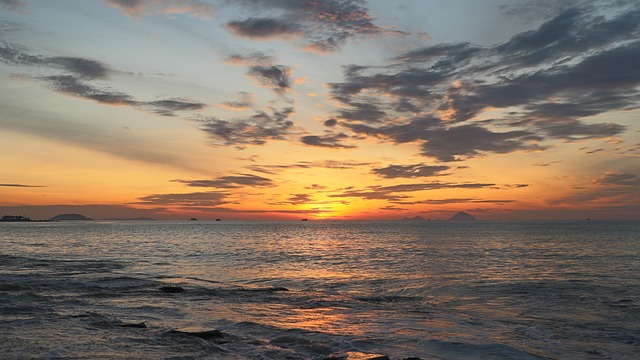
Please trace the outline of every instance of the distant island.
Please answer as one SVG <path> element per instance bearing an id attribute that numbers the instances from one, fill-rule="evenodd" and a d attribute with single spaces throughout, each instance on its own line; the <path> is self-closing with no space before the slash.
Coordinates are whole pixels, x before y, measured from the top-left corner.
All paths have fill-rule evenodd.
<path id="1" fill-rule="evenodd" d="M 426 221 L 423 217 L 419 216 L 416 216 L 412 218 L 405 217 L 401 220 L 405 221 Z"/>
<path id="2" fill-rule="evenodd" d="M 470 221 L 477 220 L 473 216 L 463 211 L 460 211 L 449 219 L 449 221 Z"/>
<path id="3" fill-rule="evenodd" d="M 79 214 L 61 214 L 54 217 L 48 220 L 53 221 L 68 221 L 87 220 L 94 220 L 92 219 Z"/>
<path id="4" fill-rule="evenodd" d="M 12 215 L 5 215 L 0 218 L 0 221 L 7 222 L 27 222 L 32 221 L 29 217 Z"/>

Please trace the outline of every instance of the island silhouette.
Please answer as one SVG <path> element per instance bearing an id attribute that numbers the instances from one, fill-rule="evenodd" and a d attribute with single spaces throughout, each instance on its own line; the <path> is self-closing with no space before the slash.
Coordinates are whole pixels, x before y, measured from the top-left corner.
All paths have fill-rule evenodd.
<path id="1" fill-rule="evenodd" d="M 51 221 L 67 221 L 88 220 L 93 220 L 93 219 L 83 216 L 85 215 L 77 214 L 61 214 L 48 219 Z"/>
<path id="2" fill-rule="evenodd" d="M 477 220 L 473 216 L 463 211 L 461 211 L 457 213 L 450 218 L 449 221 L 470 221 Z"/>

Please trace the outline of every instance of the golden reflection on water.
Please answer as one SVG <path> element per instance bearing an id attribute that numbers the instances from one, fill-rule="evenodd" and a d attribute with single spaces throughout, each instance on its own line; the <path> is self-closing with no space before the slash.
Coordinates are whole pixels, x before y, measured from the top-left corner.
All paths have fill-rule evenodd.
<path id="1" fill-rule="evenodd" d="M 333 334 L 344 335 L 362 335 L 364 332 L 363 325 L 366 326 L 366 324 L 353 323 L 353 319 L 349 319 L 350 316 L 345 308 L 333 307 L 319 307 L 317 308 L 301 308 L 293 309 L 292 313 L 288 316 L 280 318 L 277 322 L 279 326 L 292 329 L 297 328 L 312 331 L 316 331 Z"/>

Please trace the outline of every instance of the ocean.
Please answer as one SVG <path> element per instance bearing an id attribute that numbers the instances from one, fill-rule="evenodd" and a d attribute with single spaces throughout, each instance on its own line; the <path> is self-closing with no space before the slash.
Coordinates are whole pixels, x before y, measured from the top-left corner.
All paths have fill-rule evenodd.
<path id="1" fill-rule="evenodd" d="M 58 222 L 0 223 L 0 359 L 385 359 L 640 359 L 640 221 L 475 221 L 469 222 L 417 221 L 260 221 L 74 221 Z"/>

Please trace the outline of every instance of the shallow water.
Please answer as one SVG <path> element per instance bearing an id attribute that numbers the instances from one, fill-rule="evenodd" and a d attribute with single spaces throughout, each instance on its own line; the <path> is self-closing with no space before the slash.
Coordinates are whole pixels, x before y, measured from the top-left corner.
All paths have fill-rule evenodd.
<path id="1" fill-rule="evenodd" d="M 640 354 L 640 222 L 623 221 L 535 222 L 290 222 L 206 222 L 119 221 L 113 222 L 0 223 L 0 358 L 59 358 L 82 359 L 108 358 L 175 359 L 323 359 L 332 354 L 351 352 L 386 354 L 393 360 L 413 356 L 429 359 L 633 359 Z M 160 286 L 182 286 L 184 293 L 163 293 Z M 220 337 L 206 337 L 198 331 L 221 330 Z"/>

